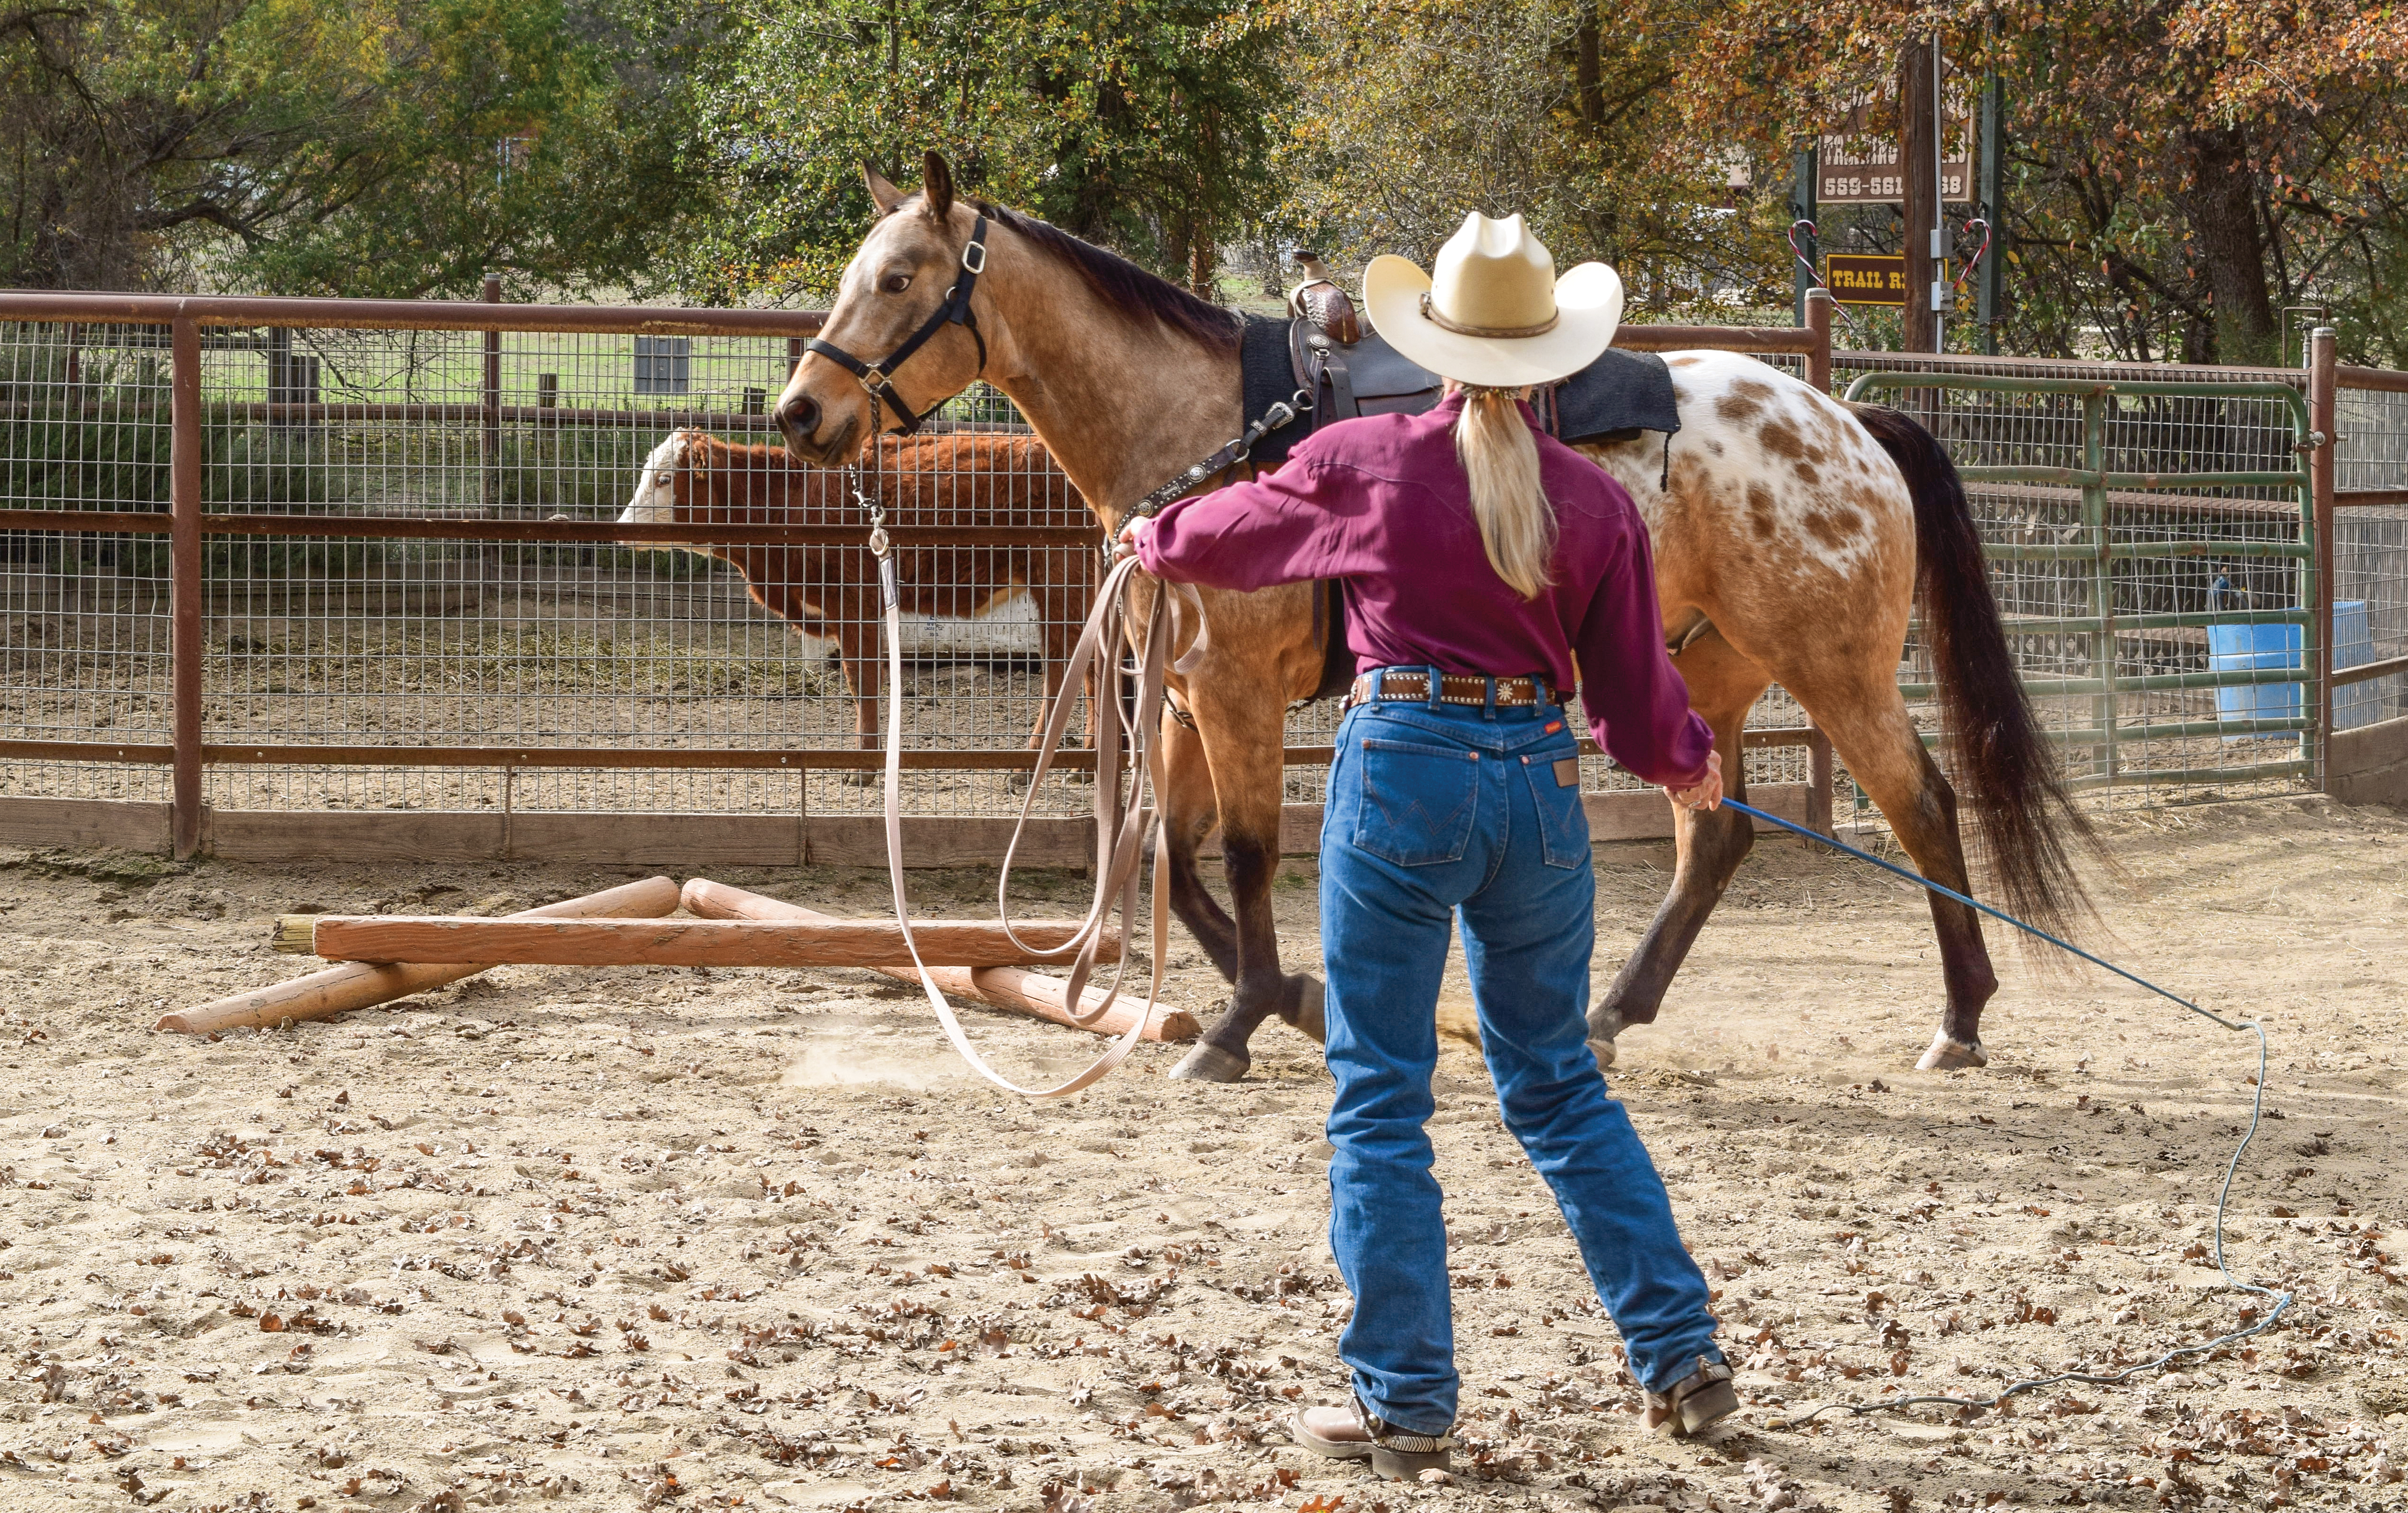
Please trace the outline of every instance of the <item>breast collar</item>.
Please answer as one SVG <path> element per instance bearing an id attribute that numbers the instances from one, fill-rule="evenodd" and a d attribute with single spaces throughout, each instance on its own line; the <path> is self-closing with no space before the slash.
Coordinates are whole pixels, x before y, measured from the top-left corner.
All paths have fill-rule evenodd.
<path id="1" fill-rule="evenodd" d="M 987 352 L 970 302 L 977 280 L 986 265 L 986 215 L 980 214 L 960 257 L 961 275 L 943 300 L 915 332 L 882 361 L 868 364 L 829 341 L 815 338 L 806 341 L 805 352 L 821 355 L 849 370 L 872 398 L 872 435 L 880 432 L 876 410 L 882 405 L 897 416 L 899 435 L 911 436 L 941 404 L 943 400 L 916 414 L 893 386 L 891 376 L 943 326 L 955 324 L 966 328 L 977 343 L 980 374 L 986 365 Z"/>

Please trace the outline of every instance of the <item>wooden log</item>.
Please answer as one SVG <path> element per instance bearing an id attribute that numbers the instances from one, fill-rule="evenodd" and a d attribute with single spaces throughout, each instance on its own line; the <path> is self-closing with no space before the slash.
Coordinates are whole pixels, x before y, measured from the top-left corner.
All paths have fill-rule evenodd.
<path id="1" fill-rule="evenodd" d="M 446 986 L 483 972 L 494 963 L 388 964 L 351 963 L 165 1016 L 155 1028 L 199 1035 L 233 1028 L 322 1018 Z M 676 884 L 671 878 L 657 876 L 524 912 L 511 917 L 657 917 L 674 913 L 680 901 Z"/>
<path id="2" fill-rule="evenodd" d="M 620 919 L 464 918 L 445 916 L 321 916 L 280 922 L 276 939 L 278 950 L 293 950 L 307 936 L 307 949 L 326 959 L 380 962 L 475 962 L 486 964 L 627 965 L 754 967 L 910 966 L 911 958 L 897 923 L 879 920 L 759 921 Z M 1019 965 L 1037 959 L 1010 941 L 996 922 L 930 919 L 913 926 L 923 960 L 949 966 Z M 1021 925 L 1020 937 L 1038 951 L 1058 946 L 1075 935 L 1075 924 L 1055 920 Z"/>
<path id="3" fill-rule="evenodd" d="M 1069 1010 L 1066 981 L 1012 967 L 931 967 L 930 974 L 946 993 L 1109 1036 L 1125 1033 L 1143 1001 L 1124 995 L 1100 1020 L 1082 1026 L 1075 1025 Z M 828 917 L 796 905 L 697 877 L 686 883 L 681 901 L 687 912 L 707 918 L 773 920 L 821 920 Z M 1187 1012 L 1156 1004 L 1140 1038 L 1155 1041 L 1188 1041 L 1199 1034 L 1199 1023 Z M 1082 994 L 1081 1012 L 1091 1015 L 1106 1001 L 1106 990 L 1091 986 Z M 872 968 L 904 982 L 916 982 L 916 973 L 909 968 Z"/>

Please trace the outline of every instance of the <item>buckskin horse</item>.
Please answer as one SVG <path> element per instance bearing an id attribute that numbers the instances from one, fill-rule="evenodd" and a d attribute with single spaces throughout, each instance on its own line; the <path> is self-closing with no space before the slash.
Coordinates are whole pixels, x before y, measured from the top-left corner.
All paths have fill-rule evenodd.
<path id="1" fill-rule="evenodd" d="M 1667 633 L 1697 709 L 1712 726 L 1732 795 L 1745 797 L 1740 729 L 1756 697 L 1776 680 L 1809 712 L 1927 876 L 1970 891 L 1956 792 L 1924 748 L 1896 677 L 1918 589 L 1943 710 L 1992 876 L 2010 909 L 2049 926 L 2087 906 L 2065 841 L 2090 833 L 2067 799 L 2017 679 L 1966 498 L 1952 464 L 1928 430 L 1897 411 L 1844 404 L 1754 359 L 1720 351 L 1668 353 L 1681 424 L 1678 433 L 1582 448 L 1628 490 L 1649 526 Z M 928 152 L 923 189 L 910 195 L 866 169 L 879 217 L 844 272 L 833 309 L 780 396 L 774 417 L 798 460 L 841 465 L 887 426 L 910 429 L 927 411 L 982 377 L 1012 398 L 1111 532 L 1136 502 L 1241 431 L 1240 319 L 1041 222 L 957 197 L 944 159 Z M 1319 981 L 1282 971 L 1268 895 L 1278 856 L 1284 709 L 1321 683 L 1313 584 L 1294 584 L 1244 595 L 1201 591 L 1207 636 L 1173 685 L 1194 726 L 1163 719 L 1169 787 L 1158 796 L 1176 913 L 1235 987 L 1230 1007 L 1171 1074 L 1224 1082 L 1243 1076 L 1250 1033 L 1272 1013 L 1310 1034 L 1320 1029 Z M 1638 947 L 1587 1016 L 1603 1063 L 1621 1027 L 1653 1021 L 1670 980 L 1754 838 L 1745 815 L 1675 809 L 1676 877 Z M 1997 983 L 1975 912 L 1930 894 L 1947 1001 L 1923 1070 L 1985 1065 L 1978 1019 Z M 1197 848 L 1218 823 L 1234 922 L 1203 886 Z"/>
<path id="2" fill-rule="evenodd" d="M 892 526 L 1027 526 L 1086 525 L 1088 512 L 1038 439 L 1025 436 L 947 434 L 886 442 L 860 481 L 866 495 L 881 502 Z M 690 429 L 665 438 L 647 457 L 621 524 L 858 526 L 865 522 L 844 473 L 797 466 L 783 448 L 736 444 Z M 866 546 L 747 544 L 692 548 L 737 567 L 753 599 L 803 633 L 832 637 L 855 706 L 856 740 L 864 750 L 878 745 L 880 588 L 875 564 Z M 1041 627 L 1043 687 L 1048 703 L 1055 697 L 1088 604 L 1095 552 L 1076 546 L 897 546 L 901 607 L 914 615 L 968 617 L 986 612 L 1015 589 L 1034 598 Z"/>

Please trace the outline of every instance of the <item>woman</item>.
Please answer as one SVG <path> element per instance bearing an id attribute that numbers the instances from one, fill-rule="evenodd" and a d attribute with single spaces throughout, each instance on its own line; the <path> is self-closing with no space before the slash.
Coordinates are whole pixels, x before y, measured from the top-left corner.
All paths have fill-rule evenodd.
<path id="1" fill-rule="evenodd" d="M 1622 766 L 1695 809 L 1720 803 L 1720 760 L 1664 650 L 1646 528 L 1627 494 L 1592 462 L 1536 430 L 1526 392 L 1585 367 L 1611 341 L 1623 300 L 1617 275 L 1594 262 L 1555 280 L 1552 258 L 1514 217 L 1498 223 L 1471 214 L 1426 276 L 1404 258 L 1381 257 L 1366 271 L 1367 313 L 1393 347 L 1448 379 L 1448 398 L 1428 415 L 1364 417 L 1317 432 L 1271 477 L 1175 502 L 1124 535 L 1154 576 L 1240 591 L 1330 576 L 1344 581 L 1357 675 L 1337 742 L 1320 854 L 1328 1062 L 1334 1075 L 1331 1246 L 1356 1304 L 1340 1343 L 1355 1388 L 1352 1405 L 1301 1409 L 1292 1430 L 1303 1447 L 1398 1477 L 1445 1466 L 1457 1398 L 1441 1199 L 1426 1129 L 1436 1053 L 1435 1007 L 1454 922 L 1460 922 L 1486 1058 L 1505 1121 L 1553 1190 L 1647 1396 L 1651 1427 L 1695 1435 L 1739 1406 L 1718 1350 L 1705 1281 L 1681 1243 L 1662 1182 L 1584 1041 L 1595 888 L 1574 738 L 1561 703 L 1575 679 L 1595 737 Z"/>

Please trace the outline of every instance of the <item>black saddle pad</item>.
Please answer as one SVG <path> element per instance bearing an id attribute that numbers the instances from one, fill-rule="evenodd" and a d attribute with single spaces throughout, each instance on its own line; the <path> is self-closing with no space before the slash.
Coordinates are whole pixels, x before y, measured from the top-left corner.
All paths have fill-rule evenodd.
<path id="1" fill-rule="evenodd" d="M 1567 444 L 1633 435 L 1641 431 L 1675 433 L 1681 426 L 1669 367 L 1658 354 L 1609 349 L 1588 367 L 1555 387 L 1553 432 Z M 1249 317 L 1243 329 L 1241 353 L 1244 413 L 1249 425 L 1296 392 L 1288 319 Z M 1354 395 L 1370 403 L 1426 392 L 1434 404 L 1440 381 L 1371 333 L 1345 353 Z M 1323 418 L 1303 416 L 1261 438 L 1252 458 L 1263 469 L 1278 467 Z"/>
<path id="2" fill-rule="evenodd" d="M 1659 354 L 1609 349 L 1588 367 L 1562 382 L 1555 391 L 1556 436 L 1568 444 L 1598 439 L 1642 431 L 1675 432 L 1681 427 L 1670 368 Z"/>
<path id="3" fill-rule="evenodd" d="M 1244 423 L 1249 428 L 1276 404 L 1290 399 L 1297 389 L 1290 354 L 1288 318 L 1248 316 L 1241 335 L 1241 366 Z M 1252 460 L 1259 468 L 1269 470 L 1283 462 L 1292 447 L 1311 433 L 1311 418 L 1301 415 L 1261 438 L 1253 448 Z"/>

